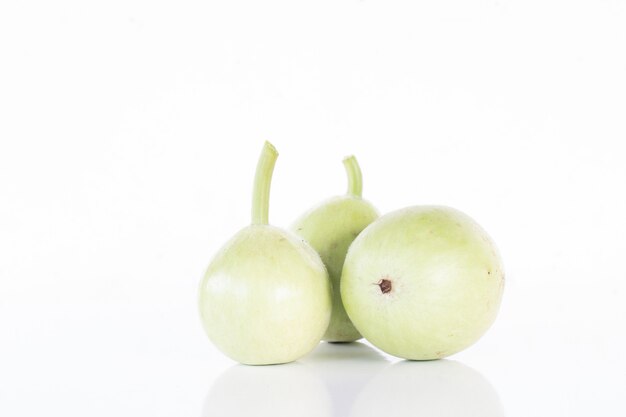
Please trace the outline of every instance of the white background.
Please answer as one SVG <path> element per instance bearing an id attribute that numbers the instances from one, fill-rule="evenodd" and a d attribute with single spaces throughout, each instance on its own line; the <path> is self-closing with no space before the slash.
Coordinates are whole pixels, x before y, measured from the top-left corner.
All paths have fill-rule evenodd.
<path id="1" fill-rule="evenodd" d="M 624 416 L 626 384 L 625 162 L 626 116 L 626 2 L 619 0 L 355 1 L 25 1 L 3 0 L 0 4 L 0 415 L 107 416 L 331 415 Z M 214 251 L 249 220 L 251 185 L 258 153 L 267 138 L 280 150 L 273 181 L 270 221 L 284 227 L 313 203 L 346 190 L 341 158 L 354 152 L 364 172 L 364 195 L 383 212 L 414 204 L 446 204 L 467 212 L 486 228 L 498 244 L 506 265 L 507 286 L 499 319 L 480 342 L 445 362 L 398 362 L 365 344 L 342 346 L 323 344 L 297 364 L 262 368 L 237 366 L 212 346 L 201 329 L 196 306 L 197 285 Z"/>

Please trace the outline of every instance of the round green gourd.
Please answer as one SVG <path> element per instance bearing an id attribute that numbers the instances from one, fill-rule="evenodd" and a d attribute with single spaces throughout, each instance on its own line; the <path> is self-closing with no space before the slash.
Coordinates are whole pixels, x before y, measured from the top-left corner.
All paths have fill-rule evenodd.
<path id="1" fill-rule="evenodd" d="M 199 304 L 202 322 L 209 338 L 224 354 L 239 362 L 252 365 L 275 364 L 294 361 L 311 351 L 319 342 L 329 323 L 331 308 L 331 285 L 325 267 L 317 253 L 307 244 L 293 234 L 268 224 L 269 193 L 272 173 L 278 154 L 273 146 L 266 142 L 257 167 L 253 195 L 252 224 L 240 231 L 223 246 L 212 260 L 201 283 L 199 291 Z"/>
<path id="2" fill-rule="evenodd" d="M 340 280 L 344 259 L 350 245 L 362 230 L 377 218 L 379 214 L 372 204 L 362 198 L 362 175 L 355 156 L 350 156 L 343 160 L 348 178 L 348 191 L 346 195 L 331 198 L 310 209 L 294 222 L 290 229 L 305 240 L 317 251 L 327 268 L 333 287 L 333 303 L 330 324 L 324 335 L 323 340 L 334 342 L 352 342 L 362 337 L 352 324 L 344 309 L 340 294 Z"/>
<path id="3" fill-rule="evenodd" d="M 504 286 L 503 266 L 494 243 L 482 228 L 468 216 L 453 208 L 434 206 L 415 206 L 392 212 L 381 217 L 365 229 L 352 244 L 345 260 L 341 281 L 341 296 L 348 315 L 360 333 L 375 346 L 392 355 L 407 359 L 424 360 L 442 358 L 463 350 L 478 340 L 494 321 L 498 311 Z"/>

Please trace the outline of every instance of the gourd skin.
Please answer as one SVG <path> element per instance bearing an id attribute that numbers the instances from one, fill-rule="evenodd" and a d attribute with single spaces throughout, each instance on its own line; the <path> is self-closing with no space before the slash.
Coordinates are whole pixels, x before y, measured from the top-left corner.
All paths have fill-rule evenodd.
<path id="1" fill-rule="evenodd" d="M 311 351 L 319 342 L 329 323 L 331 307 L 331 285 L 324 265 L 316 252 L 290 232 L 268 225 L 251 225 L 238 232 L 214 257 L 200 285 L 199 302 L 202 321 L 209 338 L 220 350 L 233 359 L 244 364 L 256 365 L 284 363 L 294 361 Z"/>
<path id="2" fill-rule="evenodd" d="M 351 245 L 344 264 L 341 281 L 341 295 L 346 312 L 360 333 L 375 346 L 392 355 L 408 359 L 423 360 L 442 358 L 463 350 L 479 339 L 494 321 L 498 311 L 504 287 L 504 275 L 503 266 L 494 243 L 482 228 L 468 216 L 452 208 L 437 206 L 413 206 L 384 215 L 365 229 Z M 387 280 L 391 289 L 381 286 L 382 280 Z"/>
<path id="3" fill-rule="evenodd" d="M 323 202 L 302 215 L 289 229 L 307 241 L 320 256 L 326 266 L 333 288 L 332 312 L 329 326 L 321 339 L 336 342 L 347 342 L 354 341 L 362 337 L 352 324 L 344 309 L 340 294 L 340 281 L 344 260 L 349 247 L 359 233 L 379 216 L 377 210 L 368 202 L 359 197 L 351 195 L 345 195 L 332 198 Z"/>

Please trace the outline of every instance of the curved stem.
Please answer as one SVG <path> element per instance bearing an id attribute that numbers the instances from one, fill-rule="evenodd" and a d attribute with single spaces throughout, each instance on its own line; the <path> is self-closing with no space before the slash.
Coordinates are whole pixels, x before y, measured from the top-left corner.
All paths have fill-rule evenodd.
<path id="1" fill-rule="evenodd" d="M 356 159 L 353 155 L 347 157 L 343 159 L 343 163 L 347 174 L 348 180 L 348 194 L 357 197 L 362 197 L 362 176 L 360 168 Z"/>
<path id="2" fill-rule="evenodd" d="M 278 153 L 273 145 L 266 140 L 257 165 L 253 189 L 252 210 L 251 212 L 252 224 L 264 225 L 268 224 L 269 203 L 270 188 L 273 172 Z"/>

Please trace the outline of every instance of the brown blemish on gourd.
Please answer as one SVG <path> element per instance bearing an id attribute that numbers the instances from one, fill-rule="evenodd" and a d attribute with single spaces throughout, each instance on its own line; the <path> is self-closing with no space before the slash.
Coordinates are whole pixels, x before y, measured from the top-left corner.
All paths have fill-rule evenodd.
<path id="1" fill-rule="evenodd" d="M 391 281 L 385 278 L 382 278 L 377 284 L 379 287 L 382 293 L 385 294 L 389 293 L 392 289 L 392 285 Z"/>

